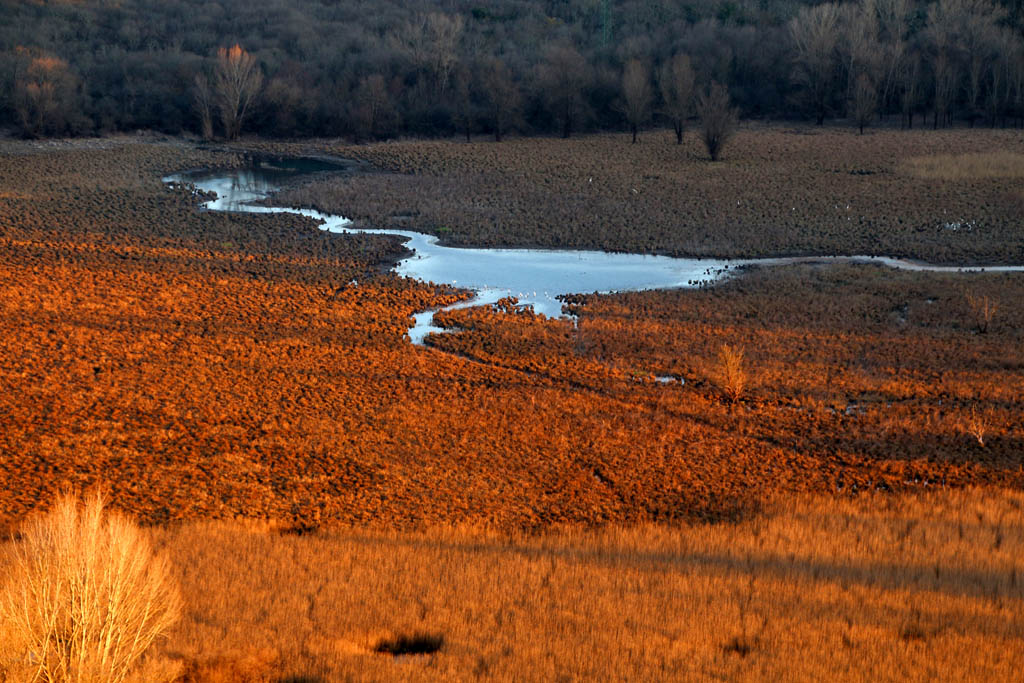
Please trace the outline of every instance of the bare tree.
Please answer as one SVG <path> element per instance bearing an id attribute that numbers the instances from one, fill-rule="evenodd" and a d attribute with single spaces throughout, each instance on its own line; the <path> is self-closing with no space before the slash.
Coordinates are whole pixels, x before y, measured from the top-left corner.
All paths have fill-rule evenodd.
<path id="1" fill-rule="evenodd" d="M 255 58 L 237 44 L 229 48 L 219 48 L 213 81 L 213 91 L 226 138 L 232 140 L 237 139 L 245 119 L 261 90 L 263 81 L 263 75 Z"/>
<path id="2" fill-rule="evenodd" d="M 483 80 L 483 85 L 486 92 L 491 123 L 494 131 L 495 141 L 500 142 L 506 129 L 518 113 L 521 101 L 521 95 L 518 87 L 505 63 L 499 59 L 493 59 L 484 71 Z"/>
<path id="3" fill-rule="evenodd" d="M 870 77 L 865 73 L 861 73 L 856 79 L 851 108 L 854 120 L 859 129 L 859 133 L 863 134 L 864 128 L 871 120 L 875 113 L 877 104 L 877 89 Z"/>
<path id="4" fill-rule="evenodd" d="M 998 42 L 1000 37 L 1000 24 L 1007 16 L 1007 12 L 1002 7 L 998 7 L 988 0 L 969 0 L 962 9 L 958 24 L 958 37 L 965 53 L 966 77 L 967 112 L 969 123 L 973 126 L 975 120 L 980 113 L 981 94 L 984 87 L 985 76 L 991 64 L 999 58 Z"/>
<path id="5" fill-rule="evenodd" d="M 214 97 L 209 81 L 204 74 L 197 74 L 194 80 L 193 89 L 193 101 L 199 118 L 201 135 L 204 140 L 212 140 L 214 135 L 213 126 L 213 119 Z"/>
<path id="6" fill-rule="evenodd" d="M 737 111 L 730 106 L 730 100 L 727 88 L 717 82 L 713 82 L 707 91 L 700 93 L 697 99 L 697 113 L 700 120 L 703 140 L 712 161 L 717 161 L 725 145 L 734 132 L 738 119 Z"/>
<path id="7" fill-rule="evenodd" d="M 453 81 L 454 107 L 454 121 L 458 128 L 464 133 L 466 142 L 470 142 L 472 130 L 476 114 L 472 91 L 473 79 L 473 74 L 470 68 L 465 64 L 460 63 L 455 67 Z"/>
<path id="8" fill-rule="evenodd" d="M 663 112 L 672 122 L 676 137 L 677 144 L 682 144 L 685 124 L 692 111 L 695 76 L 689 55 L 683 54 L 677 54 L 671 60 L 663 65 L 659 73 L 659 85 L 664 103 Z"/>
<path id="9" fill-rule="evenodd" d="M 623 103 L 623 111 L 630 125 L 632 134 L 632 143 L 636 143 L 639 128 L 647 121 L 650 116 L 652 94 L 649 69 L 638 60 L 633 59 L 628 62 L 623 72 L 622 81 Z"/>
<path id="10" fill-rule="evenodd" d="M 570 46 L 557 46 L 548 50 L 546 62 L 540 66 L 540 80 L 548 101 L 552 113 L 561 126 L 563 137 L 568 138 L 579 125 L 586 111 L 586 104 L 584 98 L 584 89 L 591 81 L 591 72 L 590 68 L 580 53 Z"/>
<path id="11" fill-rule="evenodd" d="M 447 14 L 440 12 L 418 14 L 402 26 L 393 42 L 394 46 L 404 50 L 413 64 L 425 77 L 423 93 L 435 102 L 441 99 L 446 93 L 457 59 L 459 42 L 464 28 L 464 17 L 459 14 Z"/>
<path id="12" fill-rule="evenodd" d="M 67 127 L 76 87 L 76 80 L 65 61 L 61 59 L 38 50 L 18 47 L 17 52 L 21 63 L 14 80 L 14 107 L 23 133 L 32 137 L 43 135 L 63 133 Z"/>
<path id="13" fill-rule="evenodd" d="M 881 61 L 881 105 L 883 110 L 890 105 L 897 92 L 907 57 L 909 25 L 910 17 L 913 7 L 911 0 L 874 0 L 874 6 L 878 20 L 879 39 L 881 43 L 880 57 Z"/>
<path id="14" fill-rule="evenodd" d="M 952 52 L 953 48 L 947 41 L 935 46 L 935 50 L 932 56 L 932 70 L 934 79 L 933 96 L 933 105 L 934 111 L 933 128 L 938 128 L 941 120 L 943 126 L 947 125 L 951 103 L 954 95 L 959 74 Z"/>
<path id="15" fill-rule="evenodd" d="M 1009 27 L 1000 27 L 993 42 L 995 57 L 989 66 L 987 107 L 991 126 L 996 126 L 998 117 L 1002 114 L 1005 126 L 1005 114 L 1011 104 L 1015 75 L 1024 65 L 1023 43 Z"/>
<path id="16" fill-rule="evenodd" d="M 920 54 L 912 51 L 904 61 L 899 74 L 900 100 L 900 106 L 908 128 L 912 128 L 914 112 L 919 105 L 922 76 L 922 60 Z"/>
<path id="17" fill-rule="evenodd" d="M 796 52 L 796 79 L 804 88 L 809 105 L 815 115 L 818 125 L 822 125 L 827 114 L 835 80 L 839 20 L 840 14 L 838 5 L 830 2 L 815 6 L 803 8 L 789 24 L 789 30 Z"/>
<path id="18" fill-rule="evenodd" d="M 371 137 L 379 135 L 382 131 L 385 120 L 391 113 L 392 106 L 386 81 L 381 74 L 373 74 L 363 78 L 355 90 L 353 97 L 355 107 L 354 116 L 354 122 L 359 136 Z"/>
<path id="19" fill-rule="evenodd" d="M 848 106 L 848 115 L 855 115 L 851 108 L 856 102 L 859 75 L 866 74 L 873 83 L 881 69 L 881 55 L 882 49 L 879 43 L 879 32 L 875 0 L 859 0 L 859 2 L 842 5 L 840 9 L 839 30 L 844 39 L 838 43 L 838 52 L 842 56 L 844 69 L 847 81 L 846 95 Z"/>

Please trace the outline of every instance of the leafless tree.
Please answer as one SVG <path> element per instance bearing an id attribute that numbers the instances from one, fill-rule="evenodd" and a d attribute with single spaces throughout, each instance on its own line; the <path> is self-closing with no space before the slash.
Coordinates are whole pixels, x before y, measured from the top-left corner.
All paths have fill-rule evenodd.
<path id="1" fill-rule="evenodd" d="M 877 104 L 877 88 L 867 73 L 861 73 L 856 80 L 851 106 L 852 114 L 855 122 L 859 129 L 860 134 L 863 134 L 864 128 L 871 120 L 875 113 Z"/>
<path id="2" fill-rule="evenodd" d="M 1000 27 L 996 33 L 993 45 L 995 56 L 989 67 L 987 106 L 991 126 L 995 126 L 1001 114 L 1005 123 L 1005 116 L 1012 102 L 1015 80 L 1019 81 L 1019 74 L 1024 68 L 1024 42 L 1008 27 Z"/>
<path id="3" fill-rule="evenodd" d="M 835 78 L 839 20 L 840 16 L 839 5 L 832 3 L 825 3 L 817 6 L 803 8 L 789 24 L 789 30 L 796 52 L 796 78 L 805 90 L 810 107 L 814 111 L 817 123 L 822 125 L 827 114 Z"/>
<path id="4" fill-rule="evenodd" d="M 263 83 L 263 74 L 255 58 L 243 49 L 240 45 L 236 44 L 230 48 L 219 48 L 213 78 L 213 92 L 226 138 L 232 141 L 238 137 L 245 119 L 259 94 Z"/>
<path id="5" fill-rule="evenodd" d="M 584 90 L 591 80 L 591 70 L 587 63 L 579 52 L 571 46 L 557 46 L 548 50 L 545 63 L 540 66 L 540 81 L 548 100 L 552 113 L 561 126 L 563 137 L 568 138 L 579 125 L 586 110 Z"/>
<path id="6" fill-rule="evenodd" d="M 984 85 L 985 76 L 991 64 L 999 58 L 998 44 L 1000 31 L 1000 24 L 1007 16 L 1006 10 L 993 4 L 988 0 L 965 0 L 958 22 L 958 37 L 965 54 L 966 76 L 967 116 L 972 126 L 980 111 L 981 96 Z"/>
<path id="7" fill-rule="evenodd" d="M 847 83 L 846 92 L 848 107 L 848 115 L 852 115 L 856 118 L 851 108 L 856 102 L 859 75 L 866 74 L 872 82 L 875 82 L 881 69 L 882 48 L 879 42 L 879 32 L 875 0 L 859 0 L 859 2 L 842 5 L 840 11 L 839 31 L 843 38 L 838 44 L 838 51 L 842 58 Z"/>
<path id="8" fill-rule="evenodd" d="M 448 88 L 457 59 L 459 42 L 464 28 L 464 17 L 459 14 L 448 14 L 440 12 L 418 14 L 404 24 L 397 33 L 393 42 L 396 48 L 403 49 L 417 69 L 424 75 L 423 94 L 436 102 L 444 96 Z"/>
<path id="9" fill-rule="evenodd" d="M 912 128 L 914 113 L 919 105 L 923 69 L 921 56 L 916 52 L 911 52 L 904 61 L 899 74 L 900 106 L 908 128 Z"/>
<path id="10" fill-rule="evenodd" d="M 204 140 L 212 140 L 214 135 L 213 124 L 214 95 L 208 79 L 204 74 L 197 74 L 194 80 L 193 89 L 193 101 L 199 118 L 201 135 Z"/>
<path id="11" fill-rule="evenodd" d="M 677 144 L 682 144 L 685 124 L 692 111 L 695 76 L 689 55 L 683 54 L 678 54 L 663 65 L 659 73 L 659 85 L 664 103 L 663 112 L 672 122 L 676 137 Z"/>
<path id="12" fill-rule="evenodd" d="M 483 84 L 487 99 L 491 125 L 494 131 L 495 141 L 500 142 L 506 129 L 518 114 L 521 103 L 521 95 L 518 87 L 504 61 L 496 58 L 490 61 L 483 73 Z"/>
<path id="13" fill-rule="evenodd" d="M 700 120 L 703 140 L 712 161 L 717 161 L 725 145 L 734 132 L 738 119 L 737 111 L 731 107 L 728 89 L 723 85 L 713 81 L 707 91 L 700 93 L 697 99 L 697 113 Z"/>
<path id="14" fill-rule="evenodd" d="M 470 68 L 464 63 L 460 63 L 455 67 L 453 79 L 453 90 L 454 120 L 456 125 L 464 134 L 466 142 L 470 142 L 475 118 L 475 109 L 472 90 L 473 80 L 473 74 Z"/>
<path id="15" fill-rule="evenodd" d="M 636 144 L 638 130 L 650 117 L 652 94 L 649 69 L 638 60 L 633 59 L 627 63 L 622 75 L 623 111 L 630 125 L 632 136 L 632 143 Z"/>
<path id="16" fill-rule="evenodd" d="M 874 7 L 878 21 L 879 39 L 881 43 L 880 57 L 881 61 L 881 103 L 883 110 L 890 105 L 896 94 L 908 55 L 908 39 L 910 17 L 913 7 L 911 0 L 874 0 Z"/>
<path id="17" fill-rule="evenodd" d="M 20 64 L 15 74 L 13 103 L 23 133 L 31 137 L 65 132 L 76 86 L 76 79 L 64 60 L 35 49 L 17 48 Z"/>
<path id="18" fill-rule="evenodd" d="M 355 108 L 355 122 L 358 133 L 362 136 L 376 136 L 382 131 L 384 120 L 391 112 L 391 102 L 386 81 L 381 74 L 373 74 L 363 78 L 355 90 L 353 97 Z"/>

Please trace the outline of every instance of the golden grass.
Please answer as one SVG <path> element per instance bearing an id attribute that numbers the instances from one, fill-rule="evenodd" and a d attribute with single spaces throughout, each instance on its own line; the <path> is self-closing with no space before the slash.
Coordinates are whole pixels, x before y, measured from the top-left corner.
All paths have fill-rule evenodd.
<path id="1" fill-rule="evenodd" d="M 913 157 L 905 160 L 905 168 L 910 174 L 920 178 L 949 180 L 1004 179 L 1024 179 L 1024 154 L 1007 151 L 958 154 L 942 154 Z"/>
<path id="2" fill-rule="evenodd" d="M 909 496 L 867 495 L 855 500 L 811 499 L 788 503 L 739 524 L 554 531 L 538 537 L 501 537 L 478 531 L 446 529 L 414 533 L 337 532 L 302 536 L 228 523 L 192 524 L 157 533 L 162 545 L 174 556 L 188 607 L 186 618 L 173 634 L 166 651 L 189 662 L 190 680 L 469 680 L 705 680 L 1014 680 L 1024 664 L 1024 566 L 1024 495 L 1018 492 L 973 489 Z M 433 653 L 394 655 L 407 645 Z"/>

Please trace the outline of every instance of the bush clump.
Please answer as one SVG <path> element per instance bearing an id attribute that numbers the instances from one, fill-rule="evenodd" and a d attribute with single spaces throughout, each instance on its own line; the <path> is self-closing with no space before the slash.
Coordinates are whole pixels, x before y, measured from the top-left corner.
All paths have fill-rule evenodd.
<path id="1" fill-rule="evenodd" d="M 106 682 L 171 680 L 178 673 L 168 664 L 142 658 L 153 642 L 178 620 L 181 602 L 166 557 L 154 553 L 145 534 L 126 515 L 104 511 L 103 497 L 96 493 L 82 502 L 73 496 L 61 496 L 47 514 L 28 520 L 19 539 L 5 549 L 5 577 L 0 593 L 0 681 L 102 681 Z"/>

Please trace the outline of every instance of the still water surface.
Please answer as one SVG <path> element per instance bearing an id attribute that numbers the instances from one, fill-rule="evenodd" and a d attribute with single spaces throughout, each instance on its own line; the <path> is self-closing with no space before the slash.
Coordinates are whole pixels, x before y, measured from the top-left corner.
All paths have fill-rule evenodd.
<path id="1" fill-rule="evenodd" d="M 595 251 L 530 249 L 473 249 L 442 246 L 435 236 L 404 230 L 353 228 L 350 219 L 313 210 L 262 206 L 251 203 L 277 193 L 282 182 L 303 174 L 340 169 L 329 162 L 307 159 L 263 161 L 246 168 L 230 171 L 181 173 L 165 177 L 164 182 L 190 183 L 199 190 L 216 193 L 217 197 L 203 204 L 207 210 L 258 213 L 294 213 L 321 221 L 321 229 L 335 233 L 364 233 L 401 235 L 414 254 L 398 263 L 396 273 L 426 282 L 445 283 L 475 291 L 476 297 L 448 308 L 460 308 L 491 303 L 510 295 L 548 317 L 561 316 L 561 302 L 555 298 L 560 294 L 646 290 L 690 287 L 725 277 L 734 269 L 751 265 L 765 266 L 817 262 L 873 262 L 901 269 L 954 272 L 968 269 L 951 266 L 937 266 L 901 259 L 865 256 L 772 258 L 739 260 L 674 258 L 665 256 L 610 253 Z M 433 325 L 433 311 L 418 312 L 408 334 L 413 343 L 420 343 L 428 333 L 445 331 Z M 983 269 L 987 271 L 1024 271 L 1024 266 L 998 266 Z"/>

